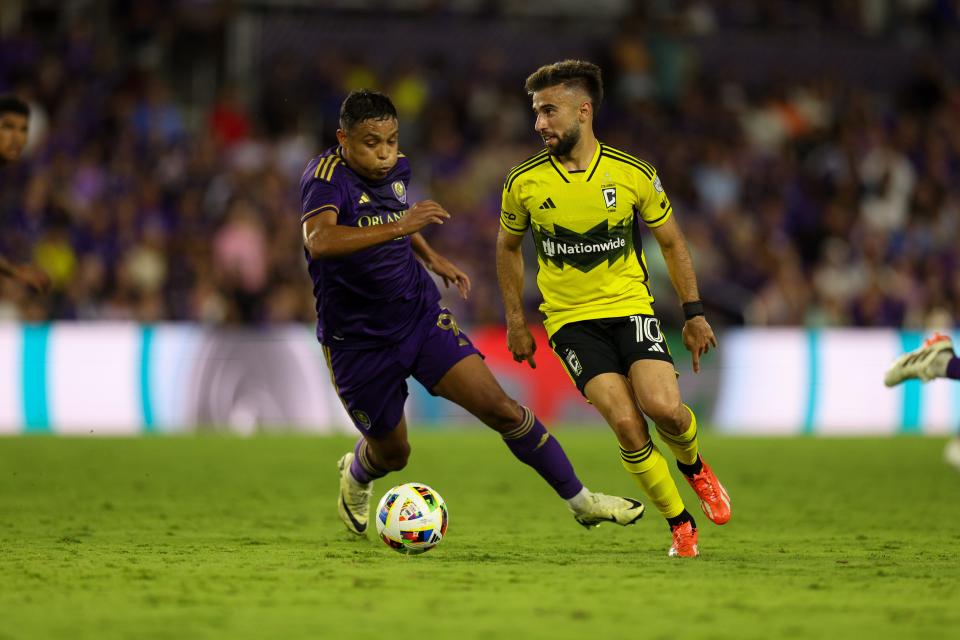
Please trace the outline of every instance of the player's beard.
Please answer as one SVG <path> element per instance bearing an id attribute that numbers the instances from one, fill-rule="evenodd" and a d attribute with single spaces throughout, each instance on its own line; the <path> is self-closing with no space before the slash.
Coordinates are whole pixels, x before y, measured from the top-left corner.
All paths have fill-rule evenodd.
<path id="1" fill-rule="evenodd" d="M 569 155 L 573 149 L 579 142 L 581 138 L 581 134 L 580 127 L 575 123 L 572 128 L 563 134 L 558 136 L 556 145 L 552 148 L 548 147 L 549 153 L 556 157 L 561 157 Z"/>

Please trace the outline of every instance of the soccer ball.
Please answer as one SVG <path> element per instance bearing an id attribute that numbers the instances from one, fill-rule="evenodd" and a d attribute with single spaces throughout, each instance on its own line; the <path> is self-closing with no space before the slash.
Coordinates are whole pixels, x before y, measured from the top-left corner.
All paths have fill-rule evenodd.
<path id="1" fill-rule="evenodd" d="M 376 525 L 379 536 L 387 546 L 403 554 L 415 555 L 423 553 L 433 548 L 442 540 L 448 526 L 448 510 L 442 497 L 430 487 L 421 483 L 408 483 L 391 488 L 381 499 L 376 510 Z"/>

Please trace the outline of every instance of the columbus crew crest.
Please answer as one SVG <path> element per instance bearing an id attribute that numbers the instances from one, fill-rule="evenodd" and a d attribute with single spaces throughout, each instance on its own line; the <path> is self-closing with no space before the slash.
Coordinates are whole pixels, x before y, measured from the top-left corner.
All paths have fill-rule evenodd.
<path id="1" fill-rule="evenodd" d="M 407 196 L 405 187 L 402 181 L 399 180 L 392 183 L 392 189 L 395 195 L 401 204 L 407 205 Z"/>
<path id="2" fill-rule="evenodd" d="M 602 188 L 602 193 L 605 206 L 609 210 L 615 210 L 617 205 L 616 186 L 611 185 L 611 186 L 604 185 Z"/>
<path id="3" fill-rule="evenodd" d="M 566 354 L 564 358 L 568 366 L 569 371 L 576 377 L 578 377 L 583 373 L 583 368 L 574 350 L 572 349 L 567 349 Z"/>

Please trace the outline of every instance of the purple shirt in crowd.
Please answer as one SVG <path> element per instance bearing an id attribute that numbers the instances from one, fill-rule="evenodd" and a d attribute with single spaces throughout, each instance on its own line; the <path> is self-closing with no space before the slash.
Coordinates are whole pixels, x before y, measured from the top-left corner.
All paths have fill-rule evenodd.
<path id="1" fill-rule="evenodd" d="M 316 300 L 318 341 L 330 347 L 353 349 L 376 348 L 402 341 L 427 311 L 436 307 L 440 297 L 439 290 L 414 254 L 409 237 L 402 237 L 341 257 L 313 258 L 304 250 Z M 362 227 L 393 222 L 406 213 L 407 195 L 411 172 L 407 159 L 401 155 L 397 163 L 384 180 L 374 182 L 362 178 L 347 166 L 338 147 L 333 147 L 309 162 L 301 179 L 301 223 L 315 215 L 326 212 L 337 213 L 337 225 Z"/>

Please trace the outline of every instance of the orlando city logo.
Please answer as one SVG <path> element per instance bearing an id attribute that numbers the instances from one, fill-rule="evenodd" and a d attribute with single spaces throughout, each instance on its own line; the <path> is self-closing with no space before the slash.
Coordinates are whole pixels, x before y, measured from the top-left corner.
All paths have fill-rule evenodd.
<path id="1" fill-rule="evenodd" d="M 392 188 L 395 195 L 400 202 L 405 205 L 407 204 L 407 196 L 406 192 L 405 187 L 402 181 L 398 180 L 392 183 Z"/>
<path id="2" fill-rule="evenodd" d="M 351 414 L 358 426 L 366 430 L 370 429 L 371 425 L 371 420 L 366 412 L 359 410 L 353 410 Z"/>

